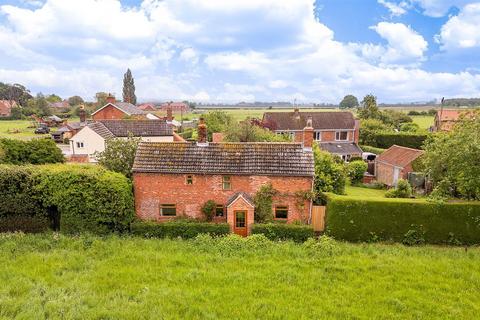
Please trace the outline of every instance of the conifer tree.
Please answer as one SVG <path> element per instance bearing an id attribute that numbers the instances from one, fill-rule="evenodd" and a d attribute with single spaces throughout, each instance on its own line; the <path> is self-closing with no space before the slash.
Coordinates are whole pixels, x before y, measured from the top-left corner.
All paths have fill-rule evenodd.
<path id="1" fill-rule="evenodd" d="M 133 77 L 130 69 L 127 69 L 127 71 L 124 75 L 123 84 L 123 101 L 131 103 L 135 105 L 137 103 L 137 99 L 135 93 L 135 88 L 134 79 Z"/>

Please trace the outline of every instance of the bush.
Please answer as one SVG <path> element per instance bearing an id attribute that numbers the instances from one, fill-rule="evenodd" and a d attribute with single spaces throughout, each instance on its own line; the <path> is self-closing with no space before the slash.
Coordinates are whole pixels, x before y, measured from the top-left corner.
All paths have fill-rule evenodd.
<path id="1" fill-rule="evenodd" d="M 216 206 L 216 202 L 212 200 L 209 200 L 205 202 L 201 209 L 202 213 L 204 214 L 206 222 L 207 221 L 212 221 L 214 216 L 215 216 Z"/>
<path id="2" fill-rule="evenodd" d="M 268 222 L 273 220 L 273 213 L 272 209 L 273 197 L 277 192 L 273 187 L 271 183 L 269 183 L 261 186 L 257 192 L 254 197 L 255 211 L 254 209 L 255 218 L 254 216 L 255 222 L 260 223 Z"/>
<path id="3" fill-rule="evenodd" d="M 36 164 L 59 163 L 66 161 L 60 149 L 56 145 L 54 141 L 50 139 L 34 139 L 26 141 L 11 139 L 0 139 L 0 149 L 2 150 L 0 158 L 0 163 L 11 164 Z"/>
<path id="4" fill-rule="evenodd" d="M 214 224 L 216 223 L 178 221 L 172 221 L 161 223 L 149 221 L 136 221 L 131 224 L 131 233 L 138 236 L 160 238 L 180 238 L 187 239 L 194 238 L 200 234 L 209 234 L 213 236 L 218 236 L 225 235 L 230 233 L 230 228 L 228 224 L 224 223 Z"/>
<path id="5" fill-rule="evenodd" d="M 383 199 L 376 200 L 372 199 L 358 200 L 360 199 L 344 196 L 336 196 L 331 194 L 327 203 L 326 228 L 326 233 L 334 238 L 349 241 L 360 241 L 369 242 L 373 238 L 384 241 L 428 243 L 433 244 L 450 244 L 454 238 L 457 244 L 480 244 L 480 203 L 436 203 L 424 201 L 413 201 L 393 199 L 389 200 Z"/>
<path id="6" fill-rule="evenodd" d="M 350 162 L 347 167 L 347 173 L 350 179 L 353 184 L 361 182 L 363 178 L 364 174 L 367 170 L 368 166 L 367 163 L 362 160 L 356 160 L 351 162 Z"/>
<path id="7" fill-rule="evenodd" d="M 120 174 L 108 171 L 100 167 L 88 166 L 65 165 L 29 166 L 16 166 L 0 165 L 0 218 L 25 216 L 49 219 L 52 223 L 57 217 L 52 216 L 52 212 L 58 211 L 60 218 L 59 226 L 61 231 L 69 233 L 88 232 L 104 234 L 113 231 L 127 231 L 134 216 L 132 186 L 129 180 Z"/>
<path id="8" fill-rule="evenodd" d="M 315 143 L 313 150 L 314 154 L 315 170 L 314 191 L 318 194 L 325 192 L 331 192 L 339 194 L 345 194 L 346 174 L 345 166 L 342 160 L 336 161 L 336 158 L 331 154 L 325 151 L 322 151 Z"/>
<path id="9" fill-rule="evenodd" d="M 292 240 L 296 242 L 303 242 L 310 238 L 315 236 L 314 230 L 311 226 L 307 225 L 280 224 L 275 223 L 271 223 L 267 224 L 254 224 L 252 227 L 252 234 L 261 234 L 265 235 L 268 239 L 273 240 Z"/>
<path id="10" fill-rule="evenodd" d="M 396 187 L 389 190 L 385 193 L 385 197 L 390 198 L 410 198 L 412 195 L 412 188 L 408 181 L 403 179 L 399 179 Z"/>
<path id="11" fill-rule="evenodd" d="M 387 149 L 393 145 L 397 145 L 417 149 L 421 149 L 423 145 L 425 140 L 428 138 L 428 134 L 423 134 L 404 132 L 395 133 L 393 132 L 376 132 L 372 134 L 368 142 L 361 138 L 361 144 L 364 144 L 379 148 Z"/>
<path id="12" fill-rule="evenodd" d="M 373 153 L 377 155 L 378 155 L 384 152 L 386 149 L 374 147 L 365 145 L 361 145 L 360 148 L 363 150 L 361 151 Z"/>

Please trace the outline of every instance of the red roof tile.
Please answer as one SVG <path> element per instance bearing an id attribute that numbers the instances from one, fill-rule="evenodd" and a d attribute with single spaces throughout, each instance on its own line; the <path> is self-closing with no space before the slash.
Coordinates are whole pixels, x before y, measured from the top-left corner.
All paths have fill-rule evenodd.
<path id="1" fill-rule="evenodd" d="M 377 157 L 377 161 L 403 168 L 409 164 L 420 156 L 424 153 L 424 151 L 405 147 L 396 145 L 394 145 L 382 153 Z"/>

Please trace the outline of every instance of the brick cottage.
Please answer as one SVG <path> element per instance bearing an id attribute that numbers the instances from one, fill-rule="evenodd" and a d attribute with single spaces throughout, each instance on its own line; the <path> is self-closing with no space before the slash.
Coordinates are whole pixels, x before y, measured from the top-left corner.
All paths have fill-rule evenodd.
<path id="1" fill-rule="evenodd" d="M 180 216 L 196 218 L 203 218 L 201 208 L 206 201 L 212 200 L 217 204 L 215 221 L 227 221 L 233 232 L 242 235 L 249 235 L 254 219 L 254 207 L 253 198 L 262 185 L 270 183 L 277 192 L 273 199 L 273 211 L 275 219 L 282 220 L 288 223 L 299 220 L 306 222 L 310 220 L 312 203 L 304 195 L 313 189 L 314 167 L 312 148 L 313 132 L 311 124 L 304 129 L 305 138 L 303 143 L 212 143 L 206 142 L 206 126 L 201 119 L 199 126 L 199 142 L 175 142 L 171 143 L 151 142 L 141 142 L 138 148 L 133 168 L 136 215 L 143 220 L 166 221 Z"/>

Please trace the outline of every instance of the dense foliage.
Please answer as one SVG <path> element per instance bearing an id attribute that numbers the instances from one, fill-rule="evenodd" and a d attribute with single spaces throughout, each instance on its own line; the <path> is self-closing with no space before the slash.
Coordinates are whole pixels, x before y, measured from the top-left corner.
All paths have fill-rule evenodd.
<path id="1" fill-rule="evenodd" d="M 289 142 L 292 140 L 288 137 L 283 135 L 279 135 L 256 124 L 251 119 L 247 118 L 246 120 L 238 123 L 233 123 L 232 125 L 225 129 L 225 141 L 232 142 Z"/>
<path id="2" fill-rule="evenodd" d="M 423 145 L 426 140 L 430 135 L 426 133 L 395 132 L 385 132 L 382 131 L 378 132 L 374 132 L 363 135 L 360 132 L 360 142 L 362 145 L 366 145 L 379 148 L 386 149 L 394 145 L 398 145 L 411 148 L 418 149 L 422 149 Z"/>
<path id="3" fill-rule="evenodd" d="M 225 235 L 231 232 L 228 223 L 220 223 L 196 222 L 179 220 L 181 221 L 173 221 L 160 223 L 148 221 L 136 221 L 131 224 L 131 233 L 134 235 L 150 238 L 150 237 L 161 238 L 179 238 L 188 239 L 193 238 L 200 234 L 208 234 L 215 236 Z"/>
<path id="4" fill-rule="evenodd" d="M 272 209 L 273 197 L 278 192 L 273 187 L 271 183 L 263 184 L 256 193 L 254 197 L 255 210 L 254 215 L 255 222 L 260 223 L 268 222 L 273 220 L 273 213 Z"/>
<path id="5" fill-rule="evenodd" d="M 24 86 L 20 84 L 11 84 L 0 82 L 0 100 L 14 100 L 18 104 L 22 106 L 26 105 L 27 101 L 33 97 L 28 89 Z"/>
<path id="6" fill-rule="evenodd" d="M 314 237 L 315 235 L 313 228 L 309 225 L 300 225 L 280 223 L 271 223 L 267 224 L 254 224 L 252 227 L 252 234 L 261 234 L 265 235 L 268 239 L 273 240 L 292 240 L 296 242 L 303 242 L 310 238 Z"/>
<path id="7" fill-rule="evenodd" d="M 208 137 L 211 141 L 212 133 L 219 132 L 225 132 L 234 122 L 232 116 L 225 111 L 215 110 L 202 115 L 205 120 L 207 127 Z"/>
<path id="8" fill-rule="evenodd" d="M 407 241 L 411 243 L 416 235 L 419 242 L 438 244 L 480 244 L 480 203 L 438 203 L 423 201 L 393 199 L 389 200 L 361 199 L 352 197 L 331 195 L 328 199 L 326 225 L 328 234 L 338 239 L 350 241 L 389 241 L 402 242 Z"/>
<path id="9" fill-rule="evenodd" d="M 126 73 L 124 74 L 123 83 L 123 101 L 126 102 L 136 105 L 137 101 L 137 98 L 135 94 L 135 88 L 134 79 L 132 75 L 131 69 L 127 69 Z"/>
<path id="10" fill-rule="evenodd" d="M 434 194 L 438 196 L 455 197 L 480 200 L 480 114 L 479 112 L 474 119 L 465 119 L 458 124 L 451 133 L 439 134 L 434 136 L 426 142 L 425 147 L 424 165 L 429 176 L 433 181 L 435 187 Z"/>
<path id="11" fill-rule="evenodd" d="M 377 155 L 378 155 L 385 151 L 385 149 L 381 148 L 374 147 L 366 145 L 360 145 L 360 149 L 361 148 L 363 152 L 368 152 L 373 153 Z"/>
<path id="12" fill-rule="evenodd" d="M 315 193 L 319 194 L 323 192 L 331 192 L 339 194 L 343 194 L 345 192 L 346 176 L 345 164 L 343 162 L 340 158 L 336 157 L 328 152 L 322 150 L 315 144 L 313 149 L 314 155 L 315 172 L 314 189 Z"/>
<path id="13" fill-rule="evenodd" d="M 60 216 L 59 226 L 61 231 L 71 233 L 82 232 L 105 233 L 113 231 L 126 231 L 134 215 L 133 208 L 132 186 L 128 179 L 119 174 L 105 170 L 100 167 L 71 165 L 25 166 L 11 166 L 1 165 L 0 171 L 0 217 L 22 217 L 26 216 L 39 218 L 56 219 L 52 214 L 52 207 Z"/>
<path id="14" fill-rule="evenodd" d="M 201 210 L 204 215 L 206 221 L 212 221 L 215 214 L 217 204 L 216 203 L 214 200 L 207 200 L 202 206 Z"/>
<path id="15" fill-rule="evenodd" d="M 66 161 L 60 149 L 56 145 L 54 141 L 50 139 L 35 139 L 23 141 L 24 140 L 10 139 L 0 139 L 0 163 L 13 164 L 36 164 L 57 163 Z"/>
<path id="16" fill-rule="evenodd" d="M 389 190 L 385 193 L 385 197 L 390 198 L 410 198 L 412 195 L 413 191 L 411 186 L 408 181 L 403 179 L 399 179 L 396 187 Z"/>
<path id="17" fill-rule="evenodd" d="M 130 178 L 132 174 L 132 169 L 134 161 L 137 148 L 139 143 L 141 139 L 130 135 L 127 139 L 117 138 L 110 139 L 106 141 L 105 151 L 96 154 L 96 156 L 99 164 L 112 171 L 121 173 L 126 176 Z"/>
<path id="18" fill-rule="evenodd" d="M 362 181 L 364 174 L 367 170 L 368 166 L 366 162 L 362 160 L 354 160 L 356 161 L 351 161 L 347 166 L 347 173 L 349 178 L 353 185 L 354 184 L 359 183 Z"/>
<path id="19" fill-rule="evenodd" d="M 342 109 L 346 109 L 355 108 L 359 106 L 359 104 L 358 100 L 355 96 L 351 95 L 346 95 L 342 100 L 339 105 L 339 108 Z"/>

